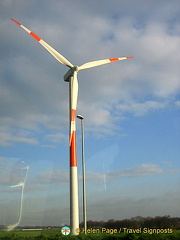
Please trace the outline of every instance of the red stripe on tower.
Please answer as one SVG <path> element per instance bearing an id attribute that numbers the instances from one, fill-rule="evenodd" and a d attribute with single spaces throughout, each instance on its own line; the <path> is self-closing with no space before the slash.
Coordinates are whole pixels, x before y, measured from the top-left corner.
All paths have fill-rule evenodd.
<path id="1" fill-rule="evenodd" d="M 76 144 L 76 131 L 73 131 L 72 136 L 70 150 L 70 167 L 77 167 L 77 159 Z"/>

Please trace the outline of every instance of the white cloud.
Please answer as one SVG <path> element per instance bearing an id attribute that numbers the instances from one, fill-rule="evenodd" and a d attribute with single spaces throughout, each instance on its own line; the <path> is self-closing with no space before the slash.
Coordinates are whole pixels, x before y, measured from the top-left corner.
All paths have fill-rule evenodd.
<path id="1" fill-rule="evenodd" d="M 125 113 L 127 112 L 134 113 L 135 116 L 139 116 L 144 115 L 149 112 L 152 111 L 160 110 L 161 109 L 165 109 L 167 107 L 168 103 L 166 102 L 150 101 L 146 101 L 141 103 L 130 101 L 132 102 L 129 102 L 121 104 L 118 105 L 118 110 Z"/>
<path id="2" fill-rule="evenodd" d="M 141 164 L 141 165 L 131 168 L 123 170 L 113 171 L 109 171 L 108 176 L 108 178 L 113 178 L 130 177 L 139 177 L 155 175 L 167 174 L 180 172 L 180 170 L 165 170 L 160 167 L 156 164 Z"/>
<path id="3" fill-rule="evenodd" d="M 175 104 L 176 106 L 180 107 L 180 101 L 176 101 Z"/>
<path id="4" fill-rule="evenodd" d="M 46 139 L 54 143 L 58 143 L 62 141 L 64 141 L 68 142 L 68 138 L 67 134 L 59 133 L 55 133 L 53 134 L 49 134 L 45 136 L 45 140 Z"/>
<path id="5" fill-rule="evenodd" d="M 156 164 L 141 164 L 141 165 L 126 169 L 122 170 L 112 171 L 108 171 L 104 173 L 97 172 L 93 172 L 87 171 L 86 176 L 87 181 L 102 182 L 100 183 L 104 182 L 104 179 L 108 182 L 115 179 L 122 178 L 127 178 L 142 177 L 155 175 L 170 174 L 176 173 L 180 172 L 180 170 L 175 169 L 177 170 L 172 169 L 166 170 L 162 168 Z"/>
<path id="6" fill-rule="evenodd" d="M 30 135 L 23 136 L 19 133 L 9 133 L 4 131 L 0 131 L 0 137 L 1 135 L 0 141 L 0 145 L 3 146 L 13 145 L 17 143 L 24 143 L 33 145 L 37 145 L 38 144 L 38 140 L 34 137 L 31 137 L 31 133 L 28 134 Z"/>
<path id="7" fill-rule="evenodd" d="M 60 169 L 61 170 L 47 171 L 42 172 L 38 173 L 35 177 L 32 178 L 31 176 L 28 180 L 28 186 L 26 191 L 43 191 L 48 189 L 49 188 L 49 184 L 53 187 L 58 186 L 56 185 L 63 187 L 63 186 L 66 187 L 69 183 L 69 174 L 68 170 Z"/>
<path id="8" fill-rule="evenodd" d="M 55 148 L 57 146 L 54 145 L 42 144 L 41 147 L 48 148 Z"/>

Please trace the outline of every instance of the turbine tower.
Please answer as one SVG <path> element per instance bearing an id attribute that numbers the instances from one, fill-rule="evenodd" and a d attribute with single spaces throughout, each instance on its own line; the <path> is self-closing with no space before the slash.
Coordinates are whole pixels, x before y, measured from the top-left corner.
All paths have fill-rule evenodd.
<path id="1" fill-rule="evenodd" d="M 79 217 L 78 196 L 78 187 L 77 160 L 76 137 L 76 112 L 78 93 L 78 84 L 77 75 L 78 71 L 110 63 L 131 58 L 134 57 L 129 57 L 113 58 L 95 61 L 89 62 L 84 64 L 80 66 L 76 66 L 72 64 L 64 57 L 48 44 L 38 36 L 30 30 L 15 20 L 11 19 L 13 21 L 21 27 L 27 32 L 36 40 L 48 51 L 61 63 L 65 65 L 70 68 L 64 76 L 64 81 L 69 82 L 69 118 L 70 122 L 69 137 L 70 159 L 70 223 L 71 231 L 73 235 L 78 235 L 78 231 L 75 230 L 79 228 Z"/>

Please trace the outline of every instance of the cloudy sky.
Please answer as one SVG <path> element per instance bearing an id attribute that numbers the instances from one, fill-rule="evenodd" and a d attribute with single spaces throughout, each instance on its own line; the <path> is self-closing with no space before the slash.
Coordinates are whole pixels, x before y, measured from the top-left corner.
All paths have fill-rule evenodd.
<path id="1" fill-rule="evenodd" d="M 162 215 L 179 216 L 180 180 L 179 176 L 180 170 L 180 123 L 180 54 L 180 11 L 179 0 L 151 0 L 108 0 L 96 0 L 86 1 L 80 0 L 26 1 L 0 0 L 0 47 L 1 51 L 0 62 L 0 187 L 1 194 L 0 201 L 0 224 L 10 225 L 18 222 L 23 186 L 23 210 L 20 225 L 54 225 L 69 224 L 69 167 L 68 144 L 68 84 L 62 79 L 68 69 L 57 61 L 36 41 L 9 18 L 13 18 L 34 32 L 69 60 L 73 65 L 80 65 L 87 62 L 102 59 L 126 56 L 131 56 L 135 58 L 86 70 L 79 72 L 79 95 L 77 113 L 83 115 L 85 119 L 85 147 L 87 186 L 87 220 L 101 220 L 130 218 L 139 215 L 144 217 Z M 77 138 L 79 162 L 79 191 L 80 221 L 82 221 L 82 195 L 80 123 L 78 119 L 77 124 Z M 16 187 L 10 187 L 26 180 L 26 184 Z"/>

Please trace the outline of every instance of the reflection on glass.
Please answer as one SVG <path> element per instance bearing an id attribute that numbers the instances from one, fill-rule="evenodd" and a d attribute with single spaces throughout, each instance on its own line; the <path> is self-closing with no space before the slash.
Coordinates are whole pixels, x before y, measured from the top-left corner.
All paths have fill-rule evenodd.
<path id="1" fill-rule="evenodd" d="M 23 197 L 25 184 L 28 172 L 29 166 L 23 161 L 18 161 L 13 164 L 12 165 L 8 163 L 6 165 L 4 161 L 4 172 L 3 181 L 0 183 L 1 187 L 2 196 L 0 200 L 1 209 L 0 214 L 1 218 L 0 220 L 1 230 L 2 228 L 5 230 L 10 231 L 17 227 L 21 220 L 23 203 Z"/>

